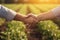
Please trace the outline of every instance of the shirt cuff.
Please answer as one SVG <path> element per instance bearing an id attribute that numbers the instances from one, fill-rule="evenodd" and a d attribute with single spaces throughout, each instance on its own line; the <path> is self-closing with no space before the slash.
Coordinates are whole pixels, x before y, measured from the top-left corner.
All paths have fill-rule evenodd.
<path id="1" fill-rule="evenodd" d="M 1 4 L 0 6 L 0 17 L 4 18 L 8 21 L 9 21 L 13 20 L 16 15 L 16 12 L 3 6 Z"/>
<path id="2" fill-rule="evenodd" d="M 57 7 L 51 10 L 54 15 L 58 18 L 60 18 L 60 6 Z"/>

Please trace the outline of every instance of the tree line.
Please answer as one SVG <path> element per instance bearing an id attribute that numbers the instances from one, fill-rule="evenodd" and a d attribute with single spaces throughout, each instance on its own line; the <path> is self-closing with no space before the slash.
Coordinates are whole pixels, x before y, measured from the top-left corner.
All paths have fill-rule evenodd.
<path id="1" fill-rule="evenodd" d="M 0 3 L 23 3 L 24 0 L 0 0 Z"/>

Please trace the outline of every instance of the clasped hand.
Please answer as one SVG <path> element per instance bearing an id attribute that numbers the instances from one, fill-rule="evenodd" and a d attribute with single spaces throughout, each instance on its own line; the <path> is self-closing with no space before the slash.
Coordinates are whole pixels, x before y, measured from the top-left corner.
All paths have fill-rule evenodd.
<path id="1" fill-rule="evenodd" d="M 37 16 L 36 16 L 32 14 L 29 14 L 25 17 L 24 22 L 26 24 L 34 24 L 38 23 L 38 19 Z"/>

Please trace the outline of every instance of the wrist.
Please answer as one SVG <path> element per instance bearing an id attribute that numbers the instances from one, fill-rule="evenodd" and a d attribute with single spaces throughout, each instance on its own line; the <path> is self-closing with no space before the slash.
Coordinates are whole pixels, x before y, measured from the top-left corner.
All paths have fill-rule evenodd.
<path id="1" fill-rule="evenodd" d="M 25 18 L 26 17 L 20 14 L 16 14 L 16 15 L 14 19 L 15 20 L 20 21 L 24 21 Z"/>

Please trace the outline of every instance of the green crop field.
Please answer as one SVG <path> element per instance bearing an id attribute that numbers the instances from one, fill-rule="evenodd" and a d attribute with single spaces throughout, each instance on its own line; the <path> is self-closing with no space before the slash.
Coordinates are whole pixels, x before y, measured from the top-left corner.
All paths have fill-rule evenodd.
<path id="1" fill-rule="evenodd" d="M 1 38 L 4 40 L 27 40 L 27 37 L 24 31 L 26 27 L 23 22 L 19 21 L 21 22 L 17 21 L 11 20 L 13 21 L 7 22 L 7 28 L 5 32 L 1 32 L 1 33 L 7 36 L 4 36 L 0 35 L 0 39 Z M 58 4 L 1 4 L 4 5 L 4 6 L 9 8 L 20 13 L 24 15 L 26 15 L 28 11 L 27 8 L 28 6 L 31 12 L 32 13 L 36 15 L 38 15 L 43 12 L 45 12 L 51 10 L 51 9 L 56 7 L 60 5 Z M 52 21 L 50 20 L 44 20 L 46 21 L 41 21 L 37 24 L 38 28 L 39 31 L 43 34 L 42 39 L 43 40 L 60 40 L 60 31 L 59 26 Z M 5 19 L 0 19 L 1 24 L 0 22 L 1 25 L 3 23 Z M 59 20 L 59 22 L 60 22 L 60 21 Z"/>

